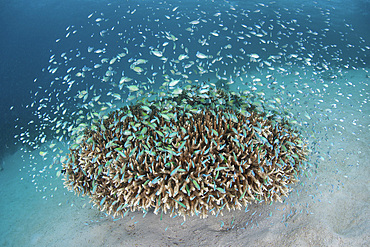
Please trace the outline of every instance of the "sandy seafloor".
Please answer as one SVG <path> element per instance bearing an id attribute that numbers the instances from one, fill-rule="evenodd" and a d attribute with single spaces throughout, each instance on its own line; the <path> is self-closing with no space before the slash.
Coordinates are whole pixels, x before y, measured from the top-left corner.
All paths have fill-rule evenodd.
<path id="1" fill-rule="evenodd" d="M 370 246 L 370 207 L 369 130 L 368 79 L 369 71 L 361 68 L 356 70 L 351 69 L 344 72 L 342 77 L 335 80 L 335 83 L 317 93 L 314 87 L 310 89 L 312 93 L 302 98 L 298 110 L 305 109 L 310 115 L 305 119 L 309 143 L 315 147 L 310 155 L 311 161 L 317 167 L 310 170 L 313 175 L 304 176 L 290 196 L 284 203 L 275 203 L 271 205 L 251 205 L 248 210 L 225 212 L 224 216 L 209 216 L 206 220 L 195 217 L 187 218 L 185 223 L 181 217 L 172 218 L 166 215 L 161 219 L 150 211 L 144 218 L 141 212 L 129 213 L 125 218 L 113 221 L 95 208 L 91 208 L 88 198 L 81 199 L 63 188 L 61 180 L 54 175 L 53 169 L 45 169 L 44 172 L 50 172 L 50 176 L 40 176 L 34 180 L 33 175 L 41 172 L 29 172 L 31 166 L 41 170 L 45 166 L 50 166 L 53 161 L 49 159 L 43 161 L 37 150 L 32 156 L 22 150 L 6 158 L 0 176 L 1 217 L 0 246 Z M 284 78 L 277 78 L 277 81 L 288 81 L 295 76 L 291 75 Z M 320 96 L 323 101 L 318 104 Z"/>

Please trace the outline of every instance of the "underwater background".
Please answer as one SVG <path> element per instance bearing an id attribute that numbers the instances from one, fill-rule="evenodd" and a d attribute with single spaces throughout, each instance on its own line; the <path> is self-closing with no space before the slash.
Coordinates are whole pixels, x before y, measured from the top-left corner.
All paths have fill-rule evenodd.
<path id="1" fill-rule="evenodd" d="M 203 246 L 212 244 L 218 246 L 366 246 L 369 242 L 369 123 L 369 22 L 370 1 L 209 1 L 68 1 L 2 1 L 0 5 L 1 18 L 0 57 L 1 98 L 0 144 L 1 246 Z M 92 119 L 131 103 L 146 93 L 152 94 L 217 82 L 222 79 L 228 81 L 225 89 L 252 96 L 265 107 L 290 120 L 308 141 L 311 152 L 308 156 L 311 166 L 289 196 L 283 203 L 276 202 L 271 205 L 253 204 L 247 209 L 225 212 L 223 216 L 200 219 L 196 216 L 186 218 L 165 216 L 161 219 L 153 213 L 131 212 L 123 219 L 113 219 L 90 205 L 89 198 L 76 196 L 64 188 L 61 173 L 63 158 L 75 139 L 74 130 L 82 123 L 91 124 Z"/>

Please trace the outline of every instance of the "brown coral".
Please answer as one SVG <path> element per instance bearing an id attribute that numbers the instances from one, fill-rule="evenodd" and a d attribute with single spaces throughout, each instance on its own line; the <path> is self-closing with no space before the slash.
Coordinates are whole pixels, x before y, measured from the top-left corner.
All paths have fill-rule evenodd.
<path id="1" fill-rule="evenodd" d="M 83 142 L 75 149 L 71 149 L 68 161 L 64 164 L 65 178 L 65 185 L 71 190 L 90 196 L 92 200 L 101 210 L 114 215 L 122 215 L 129 210 L 141 210 L 146 211 L 153 207 L 156 214 L 161 211 L 184 216 L 197 214 L 205 218 L 209 213 L 218 214 L 224 209 L 238 209 L 252 202 L 261 201 L 270 202 L 280 200 L 282 196 L 287 196 L 291 189 L 290 185 L 296 181 L 304 163 L 307 151 L 298 132 L 292 130 L 288 124 L 275 122 L 264 113 L 256 112 L 245 97 L 209 87 L 184 90 L 181 95 L 174 96 L 152 102 L 139 103 L 113 112 L 99 124 L 85 130 Z"/>

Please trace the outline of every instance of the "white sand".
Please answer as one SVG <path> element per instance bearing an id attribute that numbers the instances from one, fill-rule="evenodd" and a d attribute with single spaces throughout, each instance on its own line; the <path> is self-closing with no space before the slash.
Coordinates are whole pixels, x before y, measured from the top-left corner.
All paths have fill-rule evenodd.
<path id="1" fill-rule="evenodd" d="M 173 219 L 166 215 L 161 219 L 150 211 L 144 218 L 141 212 L 131 213 L 125 218 L 115 221 L 91 207 L 87 199 L 82 199 L 62 188 L 60 179 L 55 177 L 55 169 L 46 169 L 44 173 L 37 177 L 38 189 L 47 188 L 44 192 L 36 192 L 32 176 L 40 172 L 28 172 L 32 164 L 39 170 L 53 162 L 49 159 L 44 162 L 36 150 L 34 154 L 35 160 L 30 160 L 29 155 L 21 151 L 5 159 L 4 170 L 0 172 L 1 219 L 0 246 L 227 246 L 366 246 L 370 243 L 369 180 L 370 176 L 369 161 L 369 108 L 364 101 L 368 100 L 368 88 L 362 82 L 369 83 L 369 79 L 365 78 L 366 71 L 350 71 L 340 80 L 342 96 L 335 93 L 335 85 L 331 85 L 327 91 L 322 91 L 323 103 L 315 109 L 316 99 L 308 97 L 304 103 L 302 98 L 300 104 L 310 110 L 311 119 L 307 119 L 310 136 L 308 141 L 318 143 L 311 156 L 313 164 L 317 164 L 318 168 L 312 170 L 312 176 L 303 179 L 286 203 L 275 203 L 271 205 L 251 205 L 248 212 L 240 211 L 226 212 L 223 217 L 210 216 L 206 219 L 200 219 L 196 217 L 188 218 L 184 224 L 183 219 L 178 217 Z M 356 87 L 344 86 L 345 79 L 355 83 Z M 332 113 L 327 113 L 324 109 L 331 109 Z M 345 99 L 350 92 L 352 97 Z M 50 192 L 57 186 L 57 191 Z M 221 229 L 221 221 L 225 222 Z M 363 96 L 359 95 L 362 88 Z M 335 103 L 336 109 L 331 105 Z"/>

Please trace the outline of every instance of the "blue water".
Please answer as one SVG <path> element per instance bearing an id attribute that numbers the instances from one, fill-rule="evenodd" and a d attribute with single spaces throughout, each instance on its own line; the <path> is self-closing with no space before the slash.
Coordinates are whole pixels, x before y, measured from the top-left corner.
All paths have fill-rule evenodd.
<path id="1" fill-rule="evenodd" d="M 60 136 L 55 134 L 54 124 L 43 120 L 57 118 L 72 122 L 76 120 L 70 114 L 78 110 L 82 103 L 74 98 L 78 91 L 94 86 L 97 95 L 101 95 L 101 101 L 109 101 L 108 92 L 120 93 L 124 100 L 131 94 L 125 87 L 121 90 L 111 84 L 118 83 L 122 70 L 125 75 L 136 80 L 140 83 L 147 82 L 148 77 L 156 81 L 152 86 L 152 90 L 158 90 L 163 83 L 162 70 L 163 62 L 158 58 L 150 54 L 150 47 L 163 49 L 162 44 L 168 42 L 165 55 L 169 60 L 166 64 L 166 73 L 171 74 L 169 62 L 184 53 L 181 44 L 189 49 L 188 56 L 194 61 L 198 51 L 216 56 L 221 47 L 232 44 L 231 50 L 223 49 L 223 63 L 203 65 L 206 69 L 219 70 L 219 74 L 235 80 L 235 75 L 242 69 L 252 74 L 260 69 L 259 63 L 248 63 L 249 57 L 245 54 L 242 60 L 240 49 L 244 49 L 246 54 L 256 53 L 265 62 L 269 56 L 281 53 L 288 54 L 297 54 L 303 58 L 313 54 L 311 62 L 314 66 L 310 67 L 299 61 L 292 65 L 305 70 L 305 66 L 319 73 L 326 70 L 331 73 L 348 68 L 356 70 L 361 69 L 369 70 L 370 54 L 369 45 L 370 1 L 361 0 L 349 1 L 278 1 L 274 2 L 254 1 L 184 1 L 123 1 L 52 0 L 48 1 L 3 1 L 0 5 L 0 45 L 1 49 L 0 64 L 1 91 L 0 104 L 0 165 L 4 158 L 23 147 L 36 148 L 40 141 L 40 133 L 47 136 L 48 141 Z M 131 63 L 116 63 L 111 66 L 116 73 L 108 84 L 100 82 L 106 70 L 93 70 L 87 73 L 85 80 L 77 80 L 70 91 L 67 84 L 50 83 L 57 77 L 64 77 L 70 67 L 77 67 L 73 74 L 83 68 L 93 68 L 95 64 L 101 62 L 96 53 L 87 51 L 88 47 L 94 47 L 94 50 L 106 48 L 105 57 L 110 59 L 128 48 L 129 54 L 121 60 L 144 58 L 149 60 L 149 64 L 143 65 L 149 72 L 139 75 L 128 67 Z M 236 36 L 243 36 L 250 31 L 241 25 L 243 24 L 256 30 L 255 25 L 262 25 L 276 43 L 272 46 L 261 43 L 259 38 L 252 35 L 250 39 L 236 40 Z M 217 80 L 215 72 L 201 75 L 194 72 L 195 65 L 184 74 L 189 73 L 189 79 L 202 81 Z M 58 71 L 54 74 L 48 73 L 49 59 L 54 53 L 58 64 Z M 197 19 L 207 20 L 193 26 L 196 31 L 192 34 L 184 29 L 191 26 L 189 22 Z M 56 106 L 63 102 L 67 112 L 66 116 L 61 116 L 61 112 L 55 112 Z M 360 107 L 367 110 L 366 103 L 353 101 L 353 110 Z M 172 41 L 165 37 L 168 32 L 178 38 L 175 49 Z M 26 131 L 30 136 L 25 141 L 13 137 Z M 40 111 L 36 110 L 42 98 L 46 98 L 47 106 Z M 185 61 L 176 64 L 172 61 L 172 66 L 183 72 Z M 368 77 L 363 80 L 365 84 L 363 92 L 368 94 Z M 197 40 L 207 38 L 208 46 L 201 45 Z M 97 25 L 95 20 L 98 16 L 105 19 Z M 215 30 L 219 32 L 218 37 L 209 34 Z M 74 30 L 78 31 L 66 38 L 67 33 Z M 105 29 L 104 38 L 98 33 Z M 60 57 L 65 52 L 68 60 Z M 68 142 L 68 133 L 62 139 Z M 87 18 L 92 12 L 94 17 Z M 359 91 L 349 92 L 355 95 Z M 215 16 L 219 11 L 222 16 Z M 32 102 L 35 102 L 35 107 L 31 107 Z M 323 64 L 329 67 L 323 69 Z M 134 14 L 127 13 L 135 10 Z M 233 58 L 227 57 L 230 53 Z M 229 28 L 223 31 L 223 27 Z"/>
<path id="2" fill-rule="evenodd" d="M 18 132 L 13 130 L 15 125 L 26 125 L 33 117 L 32 111 L 27 110 L 25 106 L 31 102 L 32 94 L 39 90 L 33 80 L 36 78 L 45 83 L 50 78 L 43 78 L 41 71 L 47 64 L 48 59 L 50 55 L 49 51 L 54 47 L 56 39 L 61 36 L 67 26 L 77 22 L 83 21 L 91 10 L 99 9 L 99 6 L 92 2 L 88 4 L 84 1 L 31 1 L 2 1 L 0 11 L 1 27 L 0 47 L 1 47 L 0 74 L 2 90 L 0 100 L 1 123 L 0 132 L 1 130 L 0 138 L 2 144 L 0 148 L 0 157 L 14 151 L 19 147 L 15 145 L 14 135 Z M 9 111 L 11 106 L 14 106 L 14 111 Z"/>

